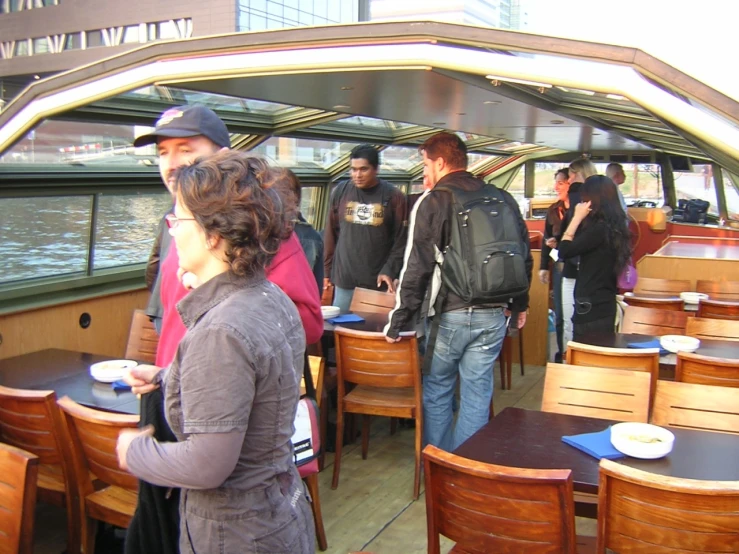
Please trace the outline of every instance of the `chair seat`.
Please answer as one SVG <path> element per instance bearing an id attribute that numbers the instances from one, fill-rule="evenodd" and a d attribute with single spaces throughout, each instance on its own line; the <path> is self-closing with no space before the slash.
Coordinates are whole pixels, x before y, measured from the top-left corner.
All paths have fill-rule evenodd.
<path id="1" fill-rule="evenodd" d="M 55 465 L 41 464 L 39 467 L 37 483 L 39 489 L 57 492 L 63 494 L 65 493 L 64 477 L 62 471 L 61 466 Z"/>
<path id="2" fill-rule="evenodd" d="M 137 503 L 137 492 L 128 490 L 117 486 L 110 486 L 95 492 L 86 497 L 85 501 L 88 515 L 94 519 L 100 520 L 123 528 L 127 528 L 135 511 Z"/>
<path id="3" fill-rule="evenodd" d="M 389 388 L 365 386 L 360 385 L 356 387 L 344 397 L 345 411 L 352 412 L 410 418 L 415 417 L 415 397 L 413 388 Z"/>

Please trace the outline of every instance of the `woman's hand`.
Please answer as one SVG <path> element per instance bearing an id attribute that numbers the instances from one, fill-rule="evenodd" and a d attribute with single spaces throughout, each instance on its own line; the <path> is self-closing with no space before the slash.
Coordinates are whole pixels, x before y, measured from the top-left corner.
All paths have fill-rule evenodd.
<path id="1" fill-rule="evenodd" d="M 126 457 L 128 449 L 132 441 L 140 436 L 152 436 L 154 431 L 154 426 L 149 425 L 141 429 L 124 429 L 120 431 L 116 447 L 119 466 L 123 470 L 128 471 L 128 467 L 126 461 Z"/>
<path id="2" fill-rule="evenodd" d="M 153 365 L 142 364 L 131 369 L 124 375 L 123 380 L 132 387 L 133 394 L 146 394 L 160 387 L 153 383 L 161 368 Z"/>
<path id="3" fill-rule="evenodd" d="M 539 279 L 542 284 L 548 284 L 549 282 L 549 278 L 550 274 L 548 270 L 539 270 L 538 275 Z"/>
<path id="4" fill-rule="evenodd" d="M 551 238 L 546 239 L 545 243 L 549 248 L 553 249 L 557 248 L 558 244 L 557 239 L 553 237 L 549 237 Z"/>
<path id="5" fill-rule="evenodd" d="M 583 202 L 578 203 L 575 207 L 574 213 L 574 217 L 579 219 L 579 222 L 583 220 L 587 217 L 591 210 L 591 201 Z"/>

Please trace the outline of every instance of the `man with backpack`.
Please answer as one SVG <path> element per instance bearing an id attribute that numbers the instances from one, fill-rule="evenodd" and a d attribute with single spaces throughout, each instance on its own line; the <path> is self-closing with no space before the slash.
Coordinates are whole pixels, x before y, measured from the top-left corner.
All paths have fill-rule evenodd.
<path id="1" fill-rule="evenodd" d="M 467 155 L 466 144 L 456 135 L 444 132 L 431 136 L 420 148 L 424 162 L 424 177 L 431 187 L 414 206 L 409 229 L 409 246 L 406 250 L 398 288 L 396 307 L 390 314 L 385 332 L 388 342 L 399 340 L 399 334 L 411 321 L 429 291 L 433 314 L 424 364 L 423 393 L 425 442 L 449 451 L 454 450 L 488 421 L 493 387 L 493 365 L 499 354 L 511 313 L 518 329 L 525 324 L 533 262 L 529 249 L 528 232 L 516 202 L 510 194 L 485 183 L 466 171 Z M 458 377 L 460 381 L 460 406 L 456 424 L 453 428 L 453 401 Z"/>
<path id="2" fill-rule="evenodd" d="M 324 289 L 331 283 L 335 286 L 333 305 L 340 307 L 342 314 L 349 311 L 355 288 L 386 288 L 394 293 L 394 281 L 398 276 L 401 267 L 406 240 L 406 199 L 403 193 L 390 183 L 377 177 L 379 161 L 378 151 L 371 145 L 363 144 L 354 148 L 350 155 L 350 169 L 351 179 L 338 184 L 331 193 L 329 209 L 324 235 Z"/>

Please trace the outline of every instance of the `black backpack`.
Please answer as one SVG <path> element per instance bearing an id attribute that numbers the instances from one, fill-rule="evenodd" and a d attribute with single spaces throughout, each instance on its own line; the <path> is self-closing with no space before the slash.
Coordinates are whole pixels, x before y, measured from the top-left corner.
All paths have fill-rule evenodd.
<path id="1" fill-rule="evenodd" d="M 526 260 L 529 254 L 528 247 L 520 233 L 518 212 L 506 202 L 500 190 L 493 185 L 485 185 L 477 191 L 466 191 L 442 185 L 433 189 L 451 194 L 450 242 L 444 250 L 444 260 L 441 266 L 442 282 L 447 292 L 452 292 L 470 305 L 509 302 L 512 298 L 528 292 L 529 282 L 526 270 Z"/>

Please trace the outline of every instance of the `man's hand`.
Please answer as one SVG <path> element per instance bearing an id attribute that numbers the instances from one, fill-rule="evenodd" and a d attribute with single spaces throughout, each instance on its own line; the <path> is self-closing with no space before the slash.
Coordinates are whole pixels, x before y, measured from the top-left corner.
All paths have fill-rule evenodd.
<path id="1" fill-rule="evenodd" d="M 201 284 L 198 278 L 191 272 L 187 271 L 180 267 L 177 272 L 178 278 L 184 287 L 188 290 L 192 290 L 196 288 Z"/>
<path id="2" fill-rule="evenodd" d="M 392 278 L 384 274 L 382 274 L 377 276 L 377 287 L 380 288 L 384 282 L 388 288 L 388 292 L 394 294 L 395 292 L 395 284 Z"/>
<path id="3" fill-rule="evenodd" d="M 517 324 L 517 328 L 521 330 L 524 326 L 526 322 L 527 318 L 527 313 L 528 312 L 524 311 L 518 313 Z"/>
<path id="4" fill-rule="evenodd" d="M 323 283 L 323 290 L 327 290 L 331 284 L 329 278 L 324 278 Z"/>
<path id="5" fill-rule="evenodd" d="M 124 382 L 131 386 L 133 394 L 146 394 L 160 387 L 152 382 L 162 369 L 153 365 L 141 364 L 129 370 L 123 377 Z"/>
<path id="6" fill-rule="evenodd" d="M 557 239 L 553 237 L 549 237 L 551 238 L 546 239 L 545 243 L 548 247 L 553 249 L 558 247 Z"/>
<path id="7" fill-rule="evenodd" d="M 388 343 L 396 343 L 401 341 L 401 337 L 399 336 L 396 338 L 392 338 L 386 335 L 385 338 Z"/>
<path id="8" fill-rule="evenodd" d="M 539 270 L 538 274 L 540 282 L 544 284 L 548 284 L 550 280 L 550 274 L 548 270 Z"/>
<path id="9" fill-rule="evenodd" d="M 149 425 L 141 429 L 124 429 L 120 431 L 117 442 L 116 449 L 118 459 L 119 467 L 127 472 L 129 469 L 126 462 L 126 457 L 128 449 L 132 441 L 140 436 L 152 436 L 154 432 L 154 426 Z"/>

